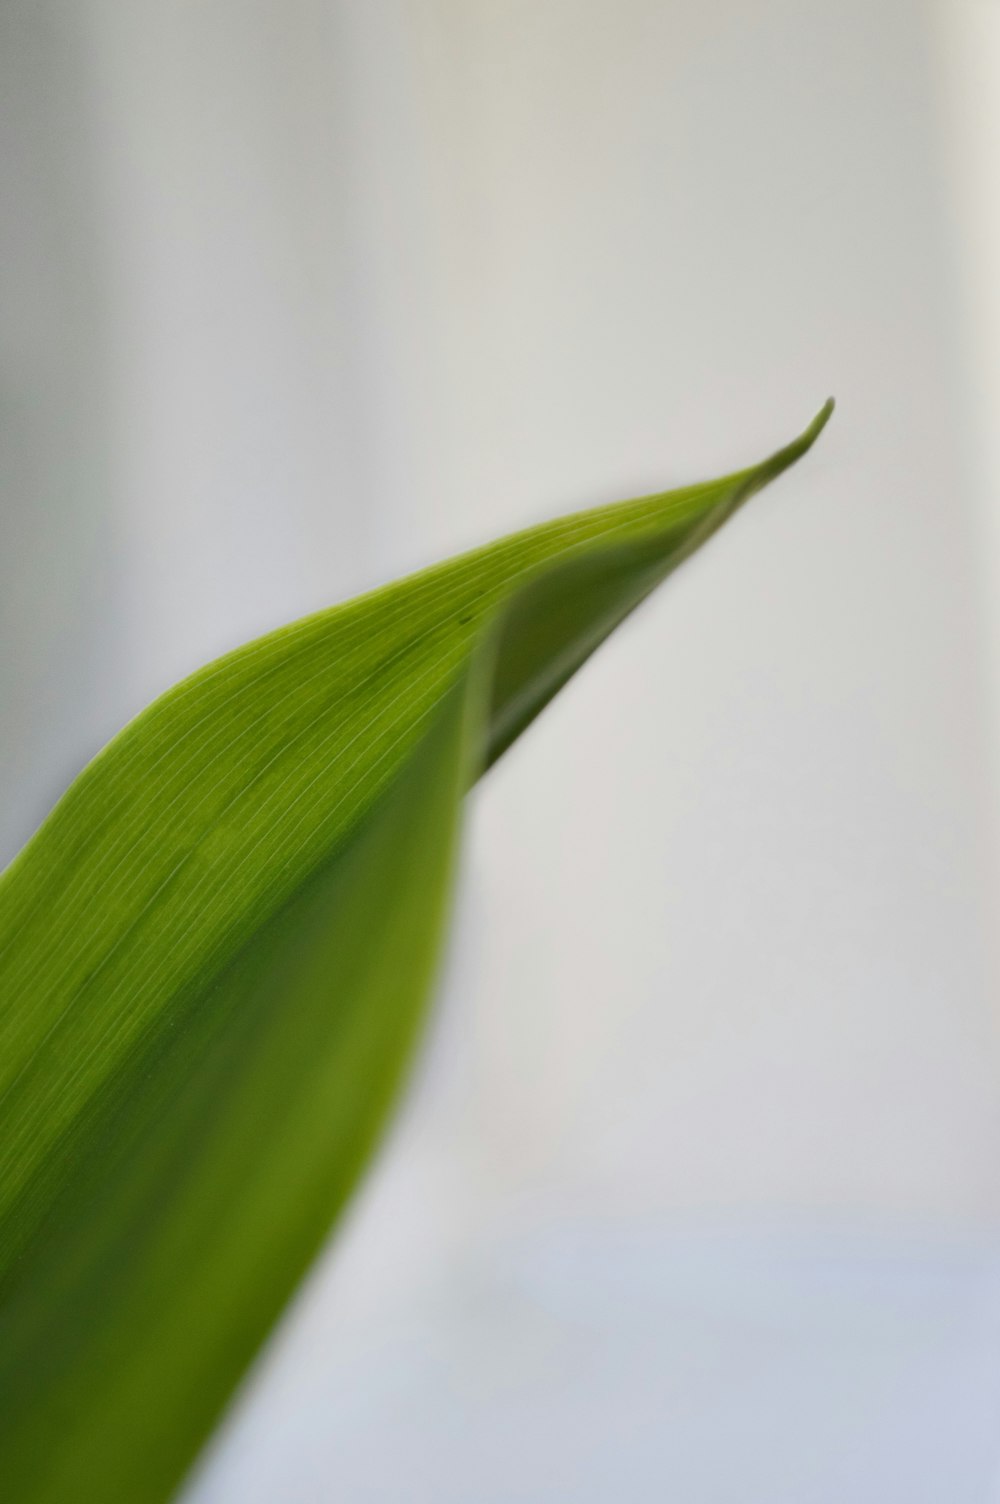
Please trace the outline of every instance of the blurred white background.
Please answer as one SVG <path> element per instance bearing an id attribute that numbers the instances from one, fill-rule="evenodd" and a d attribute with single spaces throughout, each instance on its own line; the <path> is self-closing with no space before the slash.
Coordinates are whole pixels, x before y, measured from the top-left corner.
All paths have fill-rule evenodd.
<path id="1" fill-rule="evenodd" d="M 130 715 L 184 672 L 254 633 L 508 528 L 581 505 L 705 477 L 757 458 L 795 433 L 832 390 L 840 409 L 818 448 L 610 643 L 472 799 L 458 921 L 436 1022 L 407 1104 L 374 1175 L 268 1351 L 188 1493 L 189 1504 L 690 1500 L 692 1504 L 985 1504 L 1000 1498 L 1000 1039 L 997 1028 L 1000 530 L 993 513 L 1000 470 L 1000 6 L 986 0 L 291 0 L 5 0 L 0 10 L 0 493 L 6 545 L 0 558 L 0 847 L 9 857 L 80 764 Z"/>

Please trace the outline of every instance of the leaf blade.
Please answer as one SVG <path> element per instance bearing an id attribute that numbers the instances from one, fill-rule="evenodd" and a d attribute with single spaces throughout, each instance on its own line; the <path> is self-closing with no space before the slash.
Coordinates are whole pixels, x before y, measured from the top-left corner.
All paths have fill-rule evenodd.
<path id="1" fill-rule="evenodd" d="M 753 493 L 807 449 L 829 415 L 825 409 L 803 437 L 762 465 L 723 480 L 545 525 L 273 634 L 204 669 L 152 706 L 87 769 L 0 883 L 0 1396 L 0 1465 L 25 1499 L 88 1498 L 165 1498 L 348 1193 L 363 1154 L 344 1162 L 295 1123 L 296 1091 L 309 1074 L 300 1043 L 344 999 L 370 997 L 369 1013 L 395 1023 L 367 1068 L 364 1099 L 352 1099 L 343 1038 L 315 1045 L 353 1109 L 336 1142 L 370 1144 L 416 1028 L 444 906 L 460 792 L 484 765 L 494 761 L 619 621 Z M 330 881 L 322 934 L 341 937 L 332 954 L 314 934 L 310 953 L 325 956 L 323 978 L 297 987 L 275 932 L 304 925 L 313 885 Z M 416 819 L 430 875 L 403 869 L 395 905 L 356 876 L 365 842 L 399 851 Z M 330 1171 L 320 1190 L 292 1198 L 268 1235 L 261 1219 L 278 1193 L 263 1171 L 268 1123 L 286 1124 L 280 1166 Z M 415 964 L 379 970 L 379 947 L 355 944 L 365 924 L 345 924 L 356 900 L 389 933 L 400 924 Z M 225 1281 L 211 1268 L 230 1269 L 243 1297 L 220 1326 Z M 239 1222 L 240 1164 L 248 1178 L 253 1237 Z M 258 1052 L 267 1039 L 299 1063 L 280 1072 Z M 245 1252 L 251 1244 L 275 1266 L 259 1278 Z M 43 1447 L 53 1414 L 63 1419 L 59 1448 Z M 212 1204 L 226 1206 L 225 1230 L 212 1237 Z M 211 1098 L 213 1050 L 227 1087 Z M 381 863 L 383 888 L 400 869 L 388 856 Z M 268 1099 L 268 1113 L 254 1117 L 254 1089 Z M 181 1336 L 168 1341 L 161 1306 Z M 322 1122 L 322 1093 L 309 1108 Z M 180 1180 L 173 1202 L 162 1188 Z"/>

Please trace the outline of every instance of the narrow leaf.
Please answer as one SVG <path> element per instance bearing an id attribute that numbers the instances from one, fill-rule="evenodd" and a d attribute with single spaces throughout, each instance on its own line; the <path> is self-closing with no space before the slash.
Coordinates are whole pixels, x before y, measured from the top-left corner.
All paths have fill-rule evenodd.
<path id="1" fill-rule="evenodd" d="M 462 793 L 515 739 L 612 629 L 751 495 L 808 450 L 829 415 L 830 403 L 801 437 L 762 465 L 718 481 L 596 510 L 535 528 L 273 633 L 208 666 L 155 702 L 84 770 L 0 882 L 0 1493 L 13 1501 L 144 1504 L 168 1499 L 343 1205 L 376 1139 L 415 1040 L 444 925 Z"/>

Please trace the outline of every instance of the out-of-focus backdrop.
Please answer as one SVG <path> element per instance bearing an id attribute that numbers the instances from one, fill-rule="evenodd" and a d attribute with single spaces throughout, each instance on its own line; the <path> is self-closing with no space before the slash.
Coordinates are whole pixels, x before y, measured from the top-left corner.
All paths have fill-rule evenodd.
<path id="1" fill-rule="evenodd" d="M 189 1489 L 188 1504 L 683 1501 L 695 1504 L 995 1504 L 1000 1497 L 1000 607 L 1000 3 L 985 0 L 23 0 L 0 5 L 0 857 L 10 856 L 85 759 L 156 691 L 244 638 L 458 548 L 565 509 L 704 477 L 759 457 L 797 431 L 831 390 L 840 408 L 822 443 L 611 642 L 472 799 L 455 933 L 433 1030 L 406 1104 L 372 1178 L 253 1375 Z"/>

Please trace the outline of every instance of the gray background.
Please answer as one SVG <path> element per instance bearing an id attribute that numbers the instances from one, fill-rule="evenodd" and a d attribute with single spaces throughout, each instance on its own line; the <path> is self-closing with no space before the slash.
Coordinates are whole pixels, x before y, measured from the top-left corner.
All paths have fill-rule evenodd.
<path id="1" fill-rule="evenodd" d="M 1000 1385 L 1000 1062 L 996 1029 L 996 787 L 991 530 L 968 139 L 955 8 L 871 0 L 460 0 L 157 0 L 6 0 L 0 12 L 0 401 L 4 546 L 0 560 L 0 844 L 9 856 L 74 771 L 121 722 L 186 670 L 254 633 L 452 550 L 557 511 L 718 473 L 778 446 L 834 391 L 841 407 L 821 446 L 620 633 L 472 800 L 458 920 L 436 1024 L 403 1116 L 341 1239 L 314 1273 L 192 1488 L 189 1501 L 547 1500 L 978 1501 L 992 1498 Z"/>

